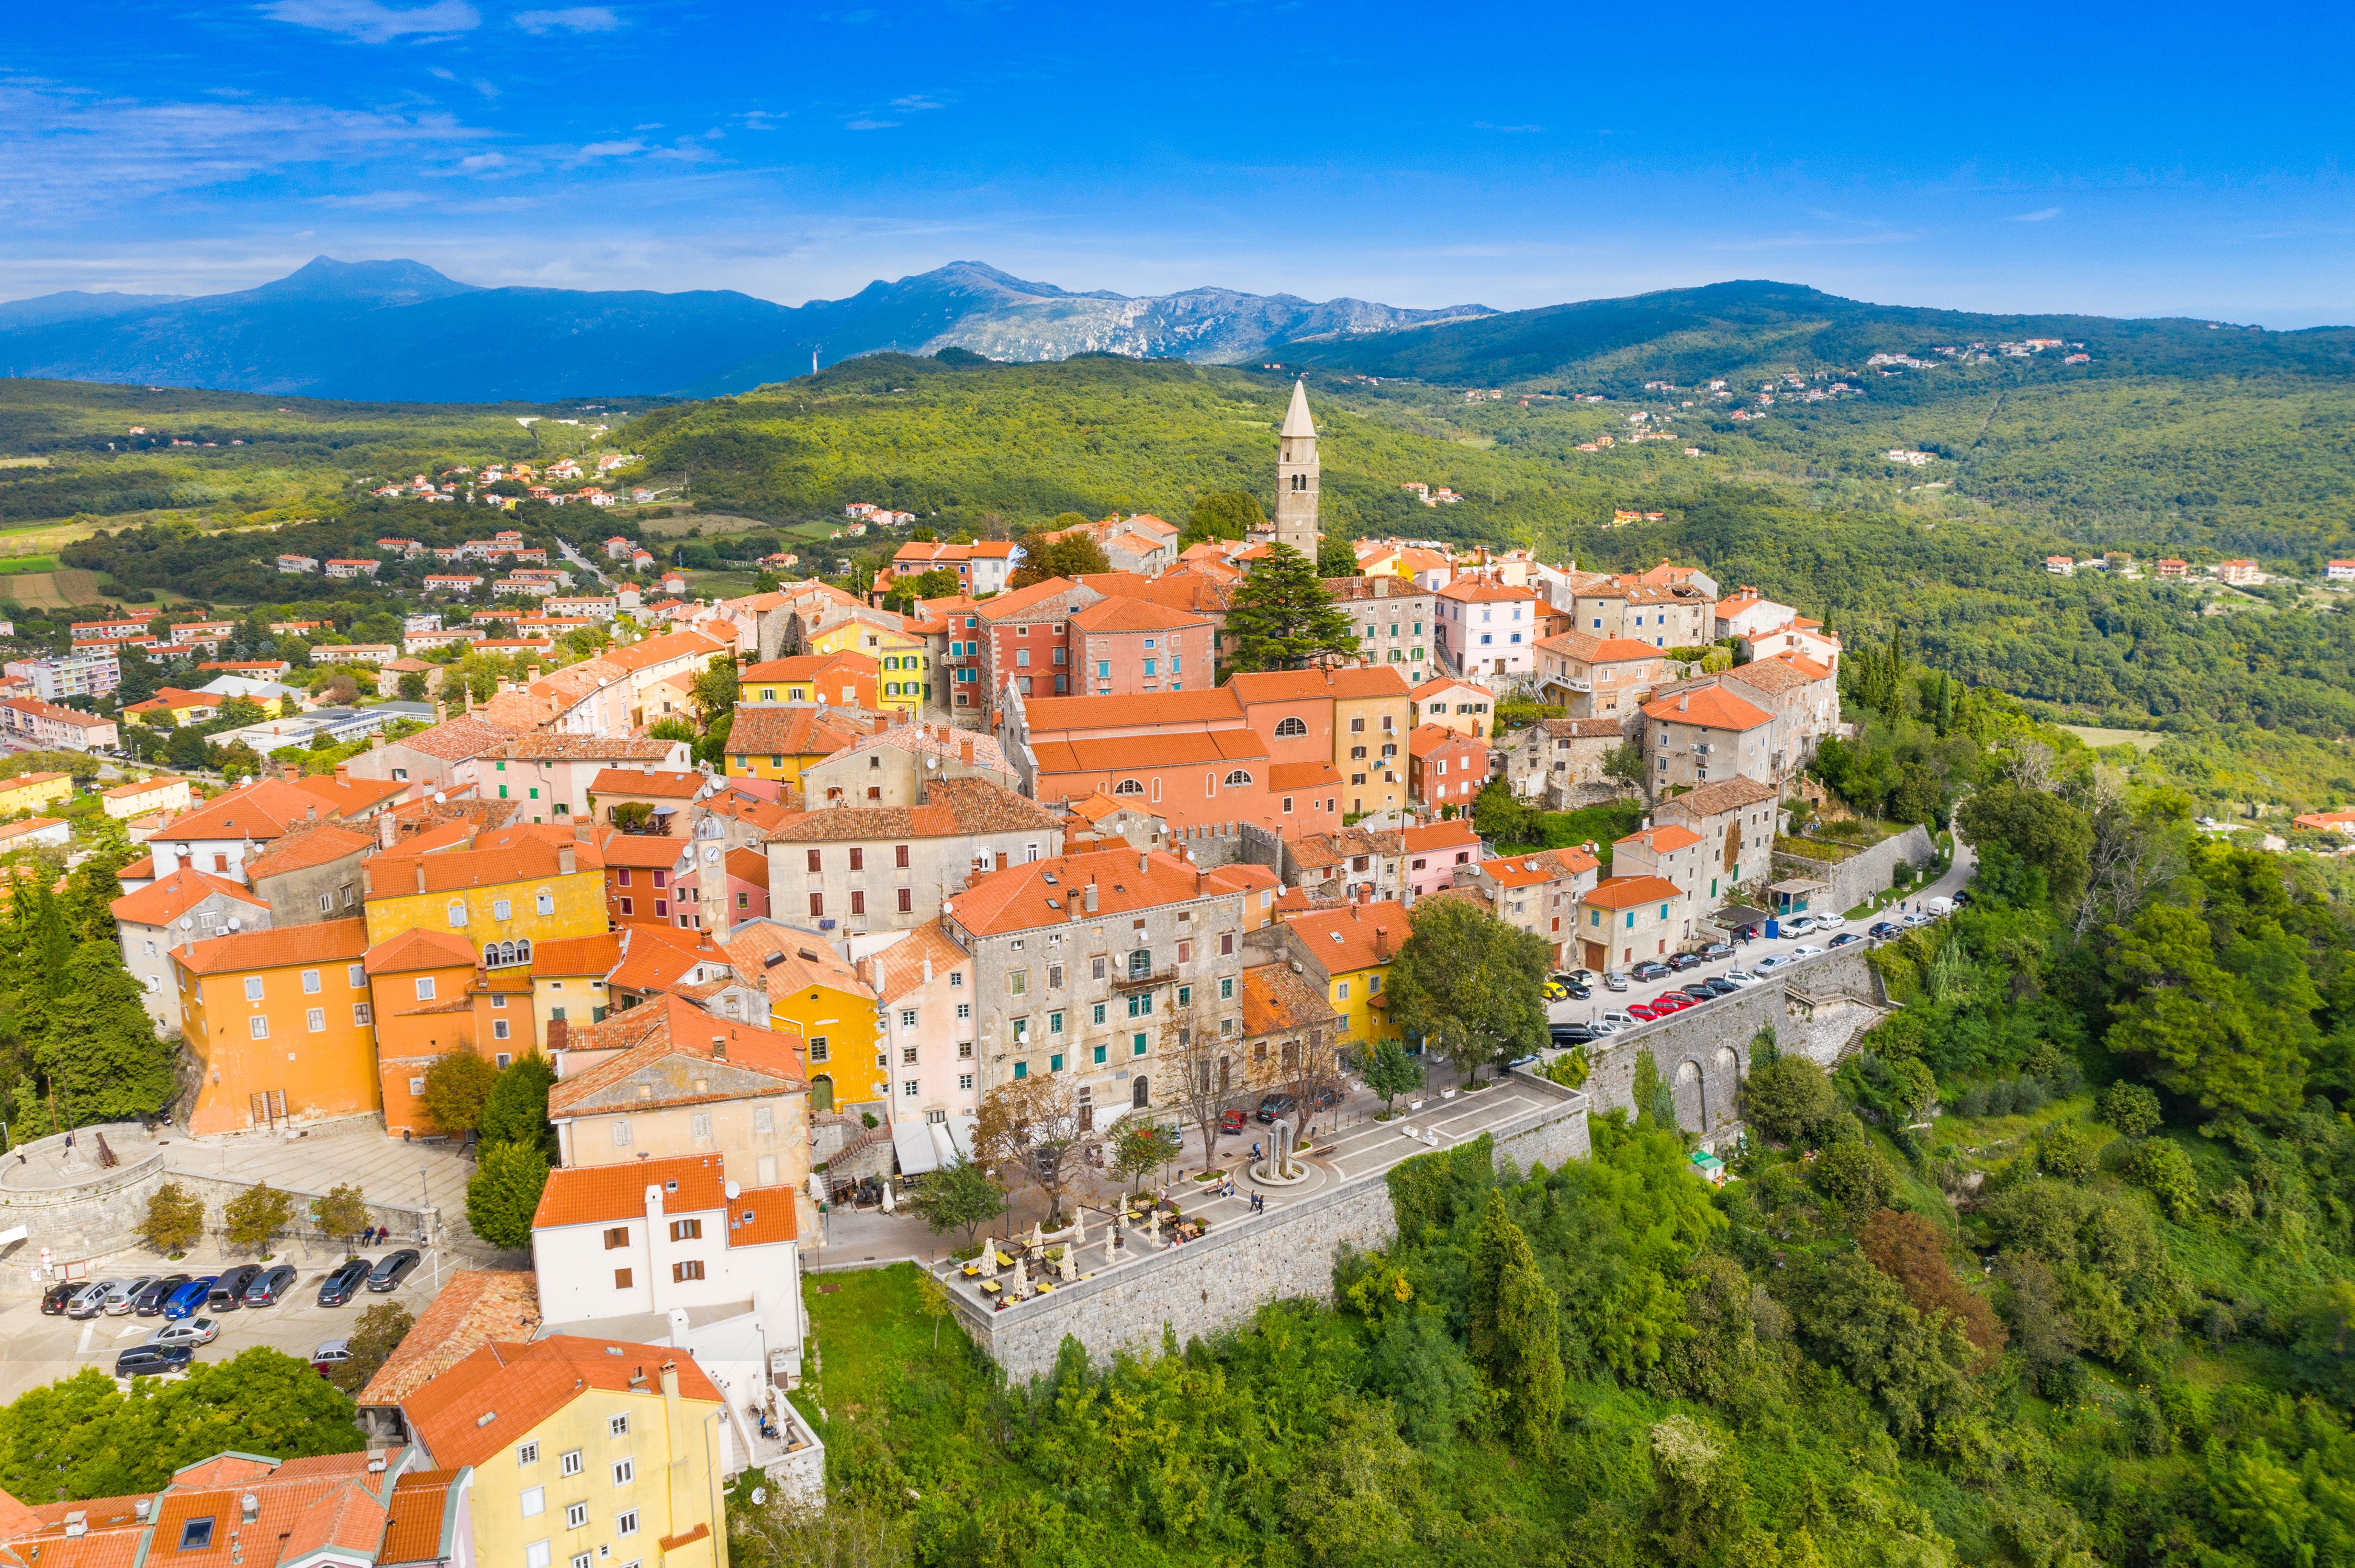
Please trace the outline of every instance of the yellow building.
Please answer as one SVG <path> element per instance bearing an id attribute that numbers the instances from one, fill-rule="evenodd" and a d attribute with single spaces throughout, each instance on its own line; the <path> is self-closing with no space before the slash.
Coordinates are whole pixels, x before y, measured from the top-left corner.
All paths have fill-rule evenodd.
<path id="1" fill-rule="evenodd" d="M 610 1009 L 606 978 L 621 960 L 620 936 L 610 932 L 591 937 L 543 941 L 535 947 L 531 970 L 536 1033 L 545 1050 L 549 1022 L 561 1021 L 572 1026 L 603 1022 Z"/>
<path id="2" fill-rule="evenodd" d="M 39 811 L 44 805 L 69 800 L 74 791 L 71 778 L 67 773 L 51 771 L 25 774 L 0 780 L 0 816 L 13 815 L 19 811 Z"/>
<path id="3" fill-rule="evenodd" d="M 158 725 L 160 714 L 168 713 L 175 726 L 204 723 L 218 717 L 226 697 L 221 694 L 165 687 L 150 699 L 123 707 L 120 716 L 125 721 L 144 725 Z M 263 717 L 280 716 L 285 700 L 276 696 L 258 696 L 250 698 Z"/>
<path id="4" fill-rule="evenodd" d="M 150 778 L 113 787 L 101 792 L 101 807 L 106 816 L 119 820 L 130 820 L 161 811 L 187 810 L 195 801 L 187 779 L 160 773 Z"/>
<path id="5" fill-rule="evenodd" d="M 769 920 L 746 923 L 724 947 L 739 974 L 765 985 L 770 1001 L 770 1030 L 803 1036 L 810 1082 L 810 1109 L 824 1110 L 837 1104 L 889 1098 L 890 1068 L 877 1065 L 879 1032 L 875 988 L 825 942 Z"/>
<path id="6" fill-rule="evenodd" d="M 741 675 L 739 705 L 810 705 L 875 709 L 878 705 L 877 682 L 881 669 L 879 662 L 861 652 L 805 654 L 749 665 Z"/>
<path id="7" fill-rule="evenodd" d="M 727 777 L 773 779 L 795 789 L 801 789 L 803 769 L 851 744 L 862 729 L 851 717 L 823 707 L 794 705 L 740 705 L 733 714 L 725 760 Z"/>
<path id="8" fill-rule="evenodd" d="M 1398 1037 L 1383 992 L 1389 967 L 1412 928 L 1406 906 L 1395 901 L 1349 905 L 1341 909 L 1287 917 L 1285 924 L 1292 953 L 1303 960 L 1305 976 L 1323 984 L 1329 1004 L 1343 1022 L 1339 1044 L 1346 1048 Z"/>
<path id="9" fill-rule="evenodd" d="M 879 613 L 872 617 L 856 615 L 805 638 L 805 653 L 815 654 L 848 652 L 864 655 L 876 662 L 876 701 L 885 707 L 917 713 L 922 706 L 929 680 L 929 648 L 924 637 L 901 629 L 899 616 Z"/>
<path id="10" fill-rule="evenodd" d="M 365 863 L 366 917 L 370 946 L 411 929 L 457 935 L 481 954 L 485 969 L 533 964 L 535 947 L 541 942 L 602 935 L 607 929 L 602 863 L 594 844 L 567 837 L 555 841 L 508 832 L 496 846 L 417 853 L 383 853 Z"/>
<path id="11" fill-rule="evenodd" d="M 1394 666 L 1340 669 L 1327 673 L 1334 698 L 1334 767 L 1341 777 L 1344 810 L 1352 815 L 1394 810 L 1409 802 L 1406 743 L 1412 704 L 1408 683 Z"/>
<path id="12" fill-rule="evenodd" d="M 184 1040 L 198 1071 L 197 1097 L 186 1124 L 191 1133 L 215 1133 L 367 1114 L 379 1108 L 372 997 L 363 961 L 367 948 L 362 920 L 353 918 L 220 936 L 172 951 Z"/>
<path id="13" fill-rule="evenodd" d="M 671 1568 L 725 1568 L 723 1394 L 687 1351 L 660 1346 L 559 1334 L 529 1343 L 493 1341 L 422 1383 L 400 1404 L 410 1432 L 437 1469 L 473 1468 L 473 1561 L 512 1568 L 552 1568 L 582 1563 Z"/>

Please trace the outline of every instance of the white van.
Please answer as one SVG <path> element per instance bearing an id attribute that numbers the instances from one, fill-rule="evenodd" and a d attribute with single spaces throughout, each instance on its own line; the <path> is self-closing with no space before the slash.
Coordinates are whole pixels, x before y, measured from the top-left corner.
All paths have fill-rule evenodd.
<path id="1" fill-rule="evenodd" d="M 1951 898 L 1945 896 L 1936 896 L 1924 901 L 1923 909 L 1931 917 L 1945 917 L 1952 913 L 1954 906 Z"/>

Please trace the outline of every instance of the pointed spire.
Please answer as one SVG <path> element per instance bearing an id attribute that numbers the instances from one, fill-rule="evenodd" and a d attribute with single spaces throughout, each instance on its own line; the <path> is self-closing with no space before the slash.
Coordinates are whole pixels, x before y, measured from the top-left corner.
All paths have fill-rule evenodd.
<path id="1" fill-rule="evenodd" d="M 1281 439 L 1314 439 L 1316 434 L 1305 395 L 1305 377 L 1295 381 L 1295 387 L 1280 432 Z"/>

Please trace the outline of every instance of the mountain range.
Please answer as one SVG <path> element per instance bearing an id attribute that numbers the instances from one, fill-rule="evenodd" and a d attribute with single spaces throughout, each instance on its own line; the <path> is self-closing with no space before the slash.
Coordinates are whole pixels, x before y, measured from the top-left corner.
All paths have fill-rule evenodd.
<path id="1" fill-rule="evenodd" d="M 1352 334 L 1491 315 L 1485 306 L 1417 312 L 1345 298 L 1323 302 L 1208 288 L 1156 297 L 1069 291 L 969 261 L 868 287 L 847 298 L 787 307 L 732 291 L 612 291 L 473 287 L 413 260 L 345 262 L 320 257 L 286 277 L 248 291 L 189 298 L 67 292 L 0 304 L 0 372 L 17 376 L 135 383 L 376 401 L 536 401 L 585 395 L 725 395 L 807 372 L 811 366 L 886 350 L 926 355 L 958 348 L 999 360 L 1046 361 L 1087 353 L 1234 363 L 1302 336 L 1338 342 Z"/>

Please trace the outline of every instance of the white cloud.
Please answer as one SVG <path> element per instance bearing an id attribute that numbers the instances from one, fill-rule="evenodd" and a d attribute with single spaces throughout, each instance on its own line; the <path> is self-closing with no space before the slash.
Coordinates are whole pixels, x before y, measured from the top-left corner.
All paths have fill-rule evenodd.
<path id="1" fill-rule="evenodd" d="M 2030 223 L 2048 221 L 2061 215 L 2063 209 L 2058 207 L 2052 207 L 2014 216 L 2014 221 Z"/>
<path id="2" fill-rule="evenodd" d="M 538 36 L 560 30 L 581 33 L 614 31 L 623 24 L 612 8 L 605 6 L 577 6 L 559 9 L 536 9 L 517 13 L 513 19 L 517 26 Z"/>
<path id="3" fill-rule="evenodd" d="M 861 116 L 847 122 L 846 128 L 849 130 L 861 132 L 873 131 L 896 127 L 900 122 L 896 121 L 878 120 Z"/>
<path id="4" fill-rule="evenodd" d="M 469 31 L 480 26 L 480 14 L 467 0 L 434 0 L 430 4 L 402 7 L 384 4 L 379 0 L 270 0 L 261 7 L 263 14 L 276 20 L 338 34 L 367 43 L 382 44 L 405 37 L 442 36 Z"/>
<path id="5" fill-rule="evenodd" d="M 1537 124 L 1495 124 L 1485 122 L 1474 122 L 1471 128 L 1512 134 L 1534 133 L 1543 132 L 1544 126 Z"/>
<path id="6" fill-rule="evenodd" d="M 943 109 L 943 104 L 918 95 L 894 99 L 891 103 L 892 109 L 914 111 L 931 111 Z"/>
<path id="7" fill-rule="evenodd" d="M 583 161 L 605 157 L 621 157 L 646 152 L 649 146 L 643 141 L 632 139 L 625 141 L 610 141 L 589 143 L 577 150 L 576 157 Z"/>

